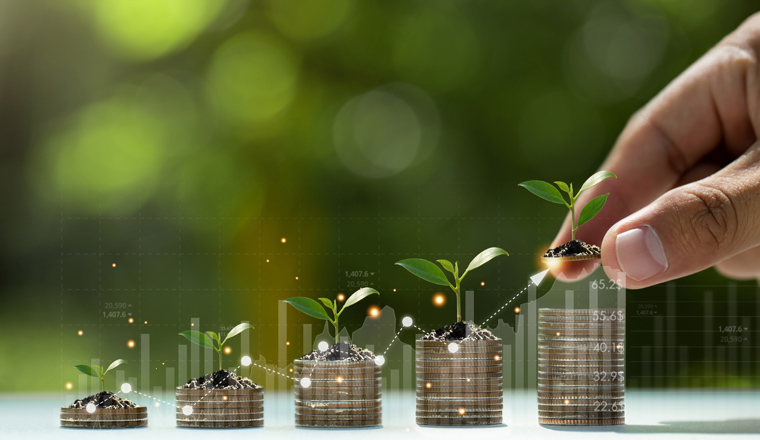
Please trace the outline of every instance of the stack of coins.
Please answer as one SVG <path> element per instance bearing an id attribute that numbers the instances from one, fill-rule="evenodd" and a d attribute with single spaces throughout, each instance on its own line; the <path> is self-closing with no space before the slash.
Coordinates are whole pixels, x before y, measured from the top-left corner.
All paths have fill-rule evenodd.
<path id="1" fill-rule="evenodd" d="M 148 422 L 147 415 L 147 409 L 144 405 L 133 408 L 112 409 L 100 408 L 96 409 L 91 414 L 87 409 L 63 407 L 61 409 L 60 419 L 61 427 L 74 428 L 106 429 L 121 428 L 131 428 L 147 426 Z"/>
<path id="2" fill-rule="evenodd" d="M 373 360 L 351 361 L 342 360 L 336 361 L 318 361 L 297 359 L 294 367 L 295 379 L 295 425 L 301 427 L 322 427 L 327 428 L 380 426 L 382 422 L 382 381 L 380 368 Z"/>
<path id="3" fill-rule="evenodd" d="M 540 309 L 538 329 L 538 401 L 539 423 L 558 425 L 609 425 L 625 423 L 625 311 L 621 309 Z"/>
<path id="4" fill-rule="evenodd" d="M 461 425 L 489 425 L 502 423 L 503 394 L 502 383 L 502 343 L 500 338 L 495 340 L 469 340 L 462 342 L 453 342 L 457 348 L 449 347 L 452 341 L 416 340 L 416 422 L 420 425 L 454 426 Z"/>
<path id="5" fill-rule="evenodd" d="M 176 393 L 176 419 L 178 427 L 195 428 L 243 428 L 263 426 L 263 389 L 260 385 L 255 388 L 239 389 L 214 389 L 210 390 L 177 388 Z"/>

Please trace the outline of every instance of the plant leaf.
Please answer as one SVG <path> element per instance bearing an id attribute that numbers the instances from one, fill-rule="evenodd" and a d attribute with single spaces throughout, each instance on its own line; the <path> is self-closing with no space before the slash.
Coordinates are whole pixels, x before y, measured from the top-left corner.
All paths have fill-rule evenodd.
<path id="1" fill-rule="evenodd" d="M 327 298 L 319 298 L 320 301 L 327 307 L 331 309 L 333 308 L 333 301 Z"/>
<path id="2" fill-rule="evenodd" d="M 104 374 L 120 365 L 127 363 L 127 361 L 122 359 L 118 359 L 114 361 L 113 361 L 103 373 Z"/>
<path id="3" fill-rule="evenodd" d="M 565 205 L 566 203 L 558 189 L 547 182 L 536 180 L 522 182 L 518 185 L 525 188 L 535 195 L 543 199 L 553 203 Z"/>
<path id="4" fill-rule="evenodd" d="M 100 378 L 100 375 L 96 369 L 89 365 L 75 365 L 74 368 L 85 374 L 93 377 Z"/>
<path id="5" fill-rule="evenodd" d="M 346 301 L 342 308 L 342 310 L 360 301 L 368 296 L 375 294 L 380 294 L 376 289 L 365 287 L 360 289 L 351 295 Z"/>
<path id="6" fill-rule="evenodd" d="M 474 258 L 470 263 L 465 271 L 465 274 L 471 270 L 481 266 L 487 262 L 501 255 L 510 256 L 505 250 L 497 247 L 492 247 L 483 251 Z"/>
<path id="7" fill-rule="evenodd" d="M 232 328 L 227 334 L 223 341 L 220 344 L 220 348 L 228 339 L 238 335 L 239 334 L 248 329 L 252 329 L 254 328 L 251 324 L 247 323 L 241 323 Z"/>
<path id="8" fill-rule="evenodd" d="M 563 191 L 565 192 L 572 197 L 572 192 L 570 188 L 565 182 L 559 181 L 555 181 L 554 183 Z"/>
<path id="9" fill-rule="evenodd" d="M 394 263 L 400 266 L 422 279 L 432 283 L 445 286 L 450 284 L 449 282 L 441 269 L 431 262 L 423 259 L 415 258 L 407 259 Z"/>
<path id="10" fill-rule="evenodd" d="M 206 331 L 205 333 L 209 335 L 210 337 L 218 342 L 220 341 L 220 338 L 218 334 L 212 331 Z"/>
<path id="11" fill-rule="evenodd" d="M 577 198 L 582 192 L 596 185 L 606 179 L 612 177 L 616 178 L 617 176 L 611 172 L 605 171 L 599 171 L 588 178 L 584 183 L 581 188 L 578 192 L 575 197 Z"/>
<path id="12" fill-rule="evenodd" d="M 583 208 L 580 213 L 577 224 L 576 229 L 590 220 L 605 206 L 606 200 L 609 195 L 609 193 L 594 198 L 589 201 Z"/>
<path id="13" fill-rule="evenodd" d="M 199 331 L 193 330 L 188 330 L 178 333 L 182 336 L 186 338 L 192 342 L 205 348 L 209 348 L 216 349 L 213 340 L 206 334 Z"/>
<path id="14" fill-rule="evenodd" d="M 440 260 L 436 260 L 444 269 L 452 273 L 452 274 L 455 273 L 455 269 L 453 265 L 448 260 L 442 259 L 438 259 Z"/>
<path id="15" fill-rule="evenodd" d="M 300 311 L 310 316 L 320 319 L 331 321 L 324 309 L 318 302 L 310 298 L 304 297 L 293 297 L 284 301 Z"/>

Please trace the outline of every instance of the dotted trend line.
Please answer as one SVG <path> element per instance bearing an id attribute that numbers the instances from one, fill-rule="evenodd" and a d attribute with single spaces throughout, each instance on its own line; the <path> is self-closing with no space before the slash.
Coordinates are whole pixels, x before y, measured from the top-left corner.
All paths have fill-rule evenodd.
<path id="1" fill-rule="evenodd" d="M 253 365 L 268 371 L 269 372 L 278 374 L 282 376 L 290 379 L 295 380 L 295 377 L 292 377 L 275 370 L 258 364 L 252 361 L 251 365 Z"/>
<path id="2" fill-rule="evenodd" d="M 527 286 L 521 290 L 516 294 L 500 308 L 495 312 L 481 324 L 481 327 L 485 326 L 486 323 L 492 319 L 498 314 L 505 308 L 520 295 L 528 289 L 532 283 L 533 282 L 529 282 L 528 286 Z"/>
<path id="3" fill-rule="evenodd" d="M 400 334 L 403 331 L 404 327 L 402 327 L 395 335 L 391 341 L 388 346 L 383 353 L 383 357 L 386 354 Z"/>
<path id="4" fill-rule="evenodd" d="M 163 403 L 178 408 L 178 406 L 173 403 L 168 402 L 158 398 L 142 393 L 138 391 L 133 390 L 130 392 L 133 392 L 140 395 L 154 400 L 155 401 Z"/>

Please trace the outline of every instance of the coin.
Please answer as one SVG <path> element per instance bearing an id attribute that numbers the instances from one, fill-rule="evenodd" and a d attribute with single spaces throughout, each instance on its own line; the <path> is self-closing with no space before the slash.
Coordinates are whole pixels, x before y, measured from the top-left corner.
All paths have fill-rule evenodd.
<path id="1" fill-rule="evenodd" d="M 147 408 L 143 406 L 133 408 L 111 409 L 97 408 L 93 414 L 84 409 L 62 407 L 60 414 L 60 426 L 70 428 L 106 429 L 121 428 L 131 428 L 147 426 L 148 422 L 147 415 Z"/>

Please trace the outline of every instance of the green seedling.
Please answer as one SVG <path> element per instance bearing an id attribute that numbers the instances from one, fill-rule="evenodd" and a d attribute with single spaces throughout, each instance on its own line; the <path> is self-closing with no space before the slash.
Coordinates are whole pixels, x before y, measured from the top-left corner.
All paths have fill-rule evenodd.
<path id="1" fill-rule="evenodd" d="M 453 264 L 447 260 L 436 260 L 442 267 L 453 275 L 454 283 L 452 284 L 442 270 L 432 262 L 423 259 L 415 258 L 402 260 L 396 263 L 418 277 L 426 281 L 436 284 L 450 287 L 456 293 L 457 313 L 457 322 L 462 321 L 460 294 L 461 292 L 461 283 L 467 274 L 472 270 L 501 255 L 510 255 L 504 250 L 497 247 L 492 247 L 483 251 L 474 258 L 469 264 L 464 273 L 460 277 L 459 272 L 458 261 Z"/>
<path id="2" fill-rule="evenodd" d="M 575 240 L 575 235 L 580 226 L 586 223 L 599 213 L 605 204 L 609 193 L 591 199 L 582 209 L 577 219 L 575 214 L 576 202 L 580 194 L 598 184 L 604 180 L 611 177 L 616 178 L 616 175 L 607 171 L 599 171 L 587 179 L 577 193 L 574 193 L 572 183 L 569 185 L 561 181 L 555 181 L 556 187 L 547 182 L 536 180 L 525 181 L 519 184 L 535 195 L 543 199 L 553 203 L 564 205 L 570 210 L 572 223 L 572 240 Z M 559 188 L 569 196 L 567 200 L 557 189 Z"/>
<path id="3" fill-rule="evenodd" d="M 364 287 L 353 293 L 345 302 L 342 307 L 339 308 L 336 300 L 331 300 L 327 298 L 319 298 L 321 304 L 313 299 L 305 297 L 293 297 L 284 301 L 300 311 L 310 316 L 328 321 L 333 325 L 335 332 L 335 343 L 339 343 L 339 318 L 345 309 L 357 303 L 368 296 L 380 293 L 376 290 L 368 287 Z M 327 311 L 332 312 L 332 318 L 328 315 Z"/>
<path id="4" fill-rule="evenodd" d="M 223 340 L 221 339 L 220 335 L 212 331 L 202 332 L 194 330 L 189 330 L 181 332 L 179 334 L 194 343 L 202 347 L 214 349 L 218 353 L 219 361 L 219 369 L 222 370 L 222 350 L 227 340 L 239 334 L 248 329 L 253 329 L 254 327 L 247 323 L 241 323 L 231 329 Z"/>
<path id="5" fill-rule="evenodd" d="M 87 375 L 93 377 L 98 378 L 101 382 L 101 391 L 105 391 L 104 382 L 105 375 L 110 371 L 115 368 L 122 364 L 128 363 L 122 359 L 118 359 L 114 361 L 104 370 L 102 366 L 96 365 L 75 365 L 74 368 Z"/>

